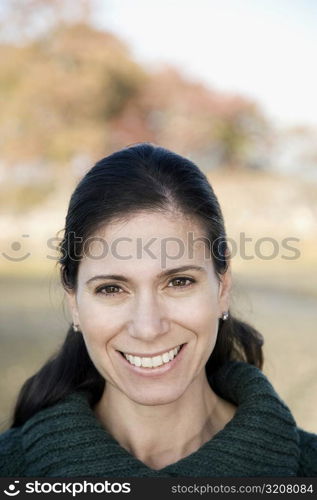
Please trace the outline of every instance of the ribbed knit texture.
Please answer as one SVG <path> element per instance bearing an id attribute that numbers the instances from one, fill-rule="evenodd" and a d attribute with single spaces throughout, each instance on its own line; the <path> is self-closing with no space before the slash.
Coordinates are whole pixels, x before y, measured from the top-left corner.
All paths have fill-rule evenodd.
<path id="1" fill-rule="evenodd" d="M 238 405 L 238 409 L 230 422 L 209 441 L 196 451 L 181 460 L 158 471 L 150 468 L 126 451 L 109 433 L 104 430 L 92 411 L 84 394 L 74 393 L 56 405 L 39 412 L 20 428 L 12 429 L 0 436 L 0 476 L 81 477 L 194 477 L 317 476 L 317 435 L 308 433 L 298 428 L 289 410 L 276 393 L 262 372 L 255 367 L 243 362 L 230 362 L 219 370 L 210 381 L 211 386 L 222 397 Z"/>

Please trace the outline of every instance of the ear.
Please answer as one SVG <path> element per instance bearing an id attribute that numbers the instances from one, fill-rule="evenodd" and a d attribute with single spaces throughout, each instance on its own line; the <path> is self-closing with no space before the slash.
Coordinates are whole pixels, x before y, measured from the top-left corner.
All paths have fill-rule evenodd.
<path id="1" fill-rule="evenodd" d="M 220 312 L 220 318 L 223 312 L 227 312 L 229 310 L 230 298 L 230 293 L 232 285 L 232 280 L 231 267 L 229 266 L 227 270 L 224 274 L 220 276 L 220 281 L 218 295 L 218 300 Z"/>
<path id="2" fill-rule="evenodd" d="M 75 292 L 70 290 L 71 291 L 66 291 L 66 297 L 68 305 L 68 308 L 74 325 L 79 325 L 79 318 L 76 294 Z"/>

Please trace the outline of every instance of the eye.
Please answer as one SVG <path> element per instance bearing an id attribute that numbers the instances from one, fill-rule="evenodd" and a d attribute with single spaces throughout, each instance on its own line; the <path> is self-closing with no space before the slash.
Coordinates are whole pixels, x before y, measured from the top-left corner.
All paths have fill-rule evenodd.
<path id="1" fill-rule="evenodd" d="M 192 278 L 182 277 L 176 277 L 169 281 L 168 287 L 175 288 L 186 288 L 192 285 L 196 281 Z M 171 287 L 171 284 L 175 284 L 173 285 Z M 186 281 L 187 283 L 187 284 L 185 283 Z"/>
<path id="2" fill-rule="evenodd" d="M 119 295 L 120 291 L 119 293 L 118 290 L 122 290 L 119 286 L 115 285 L 104 285 L 96 289 L 96 294 L 102 294 L 108 296 L 112 296 Z"/>

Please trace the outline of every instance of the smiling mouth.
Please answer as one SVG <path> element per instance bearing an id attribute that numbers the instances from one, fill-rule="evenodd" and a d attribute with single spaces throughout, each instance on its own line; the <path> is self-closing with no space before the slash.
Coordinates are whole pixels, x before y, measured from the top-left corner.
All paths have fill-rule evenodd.
<path id="1" fill-rule="evenodd" d="M 181 344 L 176 347 L 159 355 L 152 357 L 145 357 L 135 356 L 119 351 L 122 356 L 132 365 L 137 366 L 135 367 L 149 368 L 149 369 L 158 367 L 167 364 L 175 358 L 179 353 L 182 348 L 185 344 Z"/>

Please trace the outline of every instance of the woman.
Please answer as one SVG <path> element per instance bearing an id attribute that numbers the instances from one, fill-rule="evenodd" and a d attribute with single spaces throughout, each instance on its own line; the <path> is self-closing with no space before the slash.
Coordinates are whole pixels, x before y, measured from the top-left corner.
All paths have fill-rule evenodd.
<path id="1" fill-rule="evenodd" d="M 165 149 L 146 144 L 140 144 L 119 151 L 98 162 L 80 182 L 70 200 L 60 258 L 61 274 L 73 323 L 59 352 L 23 385 L 16 407 L 12 427 L 0 439 L 2 476 L 74 476 L 138 477 L 317 476 L 317 436 L 298 428 L 290 412 L 262 373 L 262 337 L 255 329 L 231 316 L 229 308 L 231 277 L 224 223 L 217 199 L 204 174 L 190 161 Z"/>

